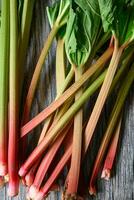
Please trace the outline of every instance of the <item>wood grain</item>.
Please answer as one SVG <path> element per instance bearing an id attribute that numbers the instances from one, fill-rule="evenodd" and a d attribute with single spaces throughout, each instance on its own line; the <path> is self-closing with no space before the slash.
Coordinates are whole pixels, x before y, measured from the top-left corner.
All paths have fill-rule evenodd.
<path id="1" fill-rule="evenodd" d="M 122 129 L 120 142 L 117 156 L 116 161 L 116 165 L 113 172 L 113 177 L 110 181 L 106 181 L 99 179 L 97 183 L 98 193 L 96 197 L 87 197 L 87 199 L 102 200 L 134 200 L 134 86 L 129 95 L 125 108 L 125 112 Z M 30 82 L 34 68 L 38 58 L 44 42 L 48 34 L 50 29 L 47 20 L 45 8 L 47 4 L 48 5 L 53 2 L 49 0 L 38 0 L 35 7 L 33 19 L 32 24 L 31 35 L 25 68 L 25 88 L 27 88 Z M 42 110 L 46 106 L 54 99 L 55 95 L 55 46 L 56 44 L 55 41 L 51 50 L 43 67 L 36 94 L 36 98 L 34 99 L 31 117 L 35 116 L 35 114 Z M 88 151 L 86 166 L 84 170 L 85 174 L 90 174 L 92 164 L 94 159 L 94 155 L 96 154 L 96 150 L 99 146 L 100 139 L 106 124 L 106 120 L 109 115 L 109 109 L 107 105 L 102 116 L 104 118 L 102 126 L 97 128 L 97 137 L 94 137 L 92 144 L 92 149 Z M 29 139 L 31 150 L 34 146 L 41 130 L 41 126 L 35 129 L 33 134 Z M 20 185 L 20 192 L 19 196 L 12 199 L 17 200 L 25 200 L 26 188 Z M 0 189 L 0 200 L 12 200 L 7 195 L 7 187 L 2 188 L 4 189 Z M 47 199 L 56 200 L 60 199 L 60 193 L 56 192 L 52 192 Z M 90 107 L 91 103 L 90 102 L 87 106 L 90 112 Z M 24 97 L 26 92 L 24 88 Z"/>

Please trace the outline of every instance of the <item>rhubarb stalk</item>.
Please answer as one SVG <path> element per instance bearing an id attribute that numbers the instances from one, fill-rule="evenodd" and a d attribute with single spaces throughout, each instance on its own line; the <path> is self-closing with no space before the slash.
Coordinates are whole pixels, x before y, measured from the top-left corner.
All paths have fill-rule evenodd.
<path id="1" fill-rule="evenodd" d="M 71 80 L 72 80 L 73 76 L 73 70 L 71 70 L 67 77 L 66 81 L 65 78 L 65 72 L 64 55 L 64 39 L 61 39 L 59 36 L 58 39 L 57 43 L 56 58 L 56 83 L 57 95 L 56 99 L 61 94 L 64 89 L 65 88 L 66 88 Z M 50 124 L 52 129 L 52 124 L 57 123 L 58 119 L 63 115 L 67 108 L 68 108 L 69 104 L 68 105 L 67 107 L 66 104 L 60 113 L 58 113 L 58 117 L 55 113 L 56 119 L 55 118 L 53 123 L 52 121 L 54 117 L 52 114 L 48 119 L 47 119 L 42 130 L 38 143 L 39 144 L 45 136 L 47 132 L 48 135 L 48 129 L 50 132 Z M 39 161 L 33 166 L 25 177 L 26 184 L 27 186 L 31 186 L 34 180 L 34 175 L 38 166 L 40 162 L 40 158 Z"/>
<path id="2" fill-rule="evenodd" d="M 81 158 L 82 140 L 82 125 L 83 111 L 81 108 L 76 114 L 74 118 L 74 123 L 73 140 L 72 154 L 71 161 L 71 166 L 69 171 L 69 175 L 67 191 L 66 192 L 68 196 L 71 196 L 75 198 L 75 196 L 77 193 L 78 186 L 79 180 L 80 169 L 81 163 Z M 75 81 L 77 81 L 80 77 L 82 73 L 82 67 L 78 68 L 80 69 L 75 69 Z M 81 89 L 76 93 L 75 97 L 75 101 L 76 101 L 81 97 L 82 93 L 82 89 Z"/>
<path id="3" fill-rule="evenodd" d="M 98 121 L 103 107 L 104 105 L 109 92 L 113 79 L 116 71 L 122 54 L 123 48 L 123 47 L 118 48 L 118 41 L 115 37 L 115 42 L 113 55 L 109 66 L 108 69 L 106 76 L 100 91 L 98 96 L 94 107 L 88 122 L 85 132 L 86 132 L 85 136 L 86 143 L 85 141 L 86 146 L 84 146 L 84 151 L 85 153 L 88 147 L 92 137 Z"/>
<path id="4" fill-rule="evenodd" d="M 41 71 L 44 61 L 45 60 L 52 43 L 56 35 L 60 28 L 66 24 L 66 18 L 69 8 L 70 4 L 69 0 L 68 2 L 67 0 L 65 4 L 63 4 L 62 0 L 61 0 L 58 17 L 57 18 L 50 32 L 42 50 L 39 58 L 35 68 L 34 72 L 29 88 L 26 99 L 24 107 L 24 111 L 22 119 L 23 123 L 24 122 L 23 124 L 28 121 L 29 117 L 29 115 L 32 104 L 33 99 L 37 85 Z"/>
<path id="5" fill-rule="evenodd" d="M 57 109 L 68 99 L 85 83 L 94 73 L 94 72 L 102 66 L 111 56 L 113 52 L 113 48 L 111 47 L 112 48 L 108 48 L 104 54 L 90 67 L 89 68 L 81 77 L 78 81 L 77 81 L 68 89 L 56 100 L 53 102 L 46 108 L 30 121 L 21 128 L 21 137 L 25 136 L 28 133 L 40 123 L 48 117 Z"/>
<path id="6" fill-rule="evenodd" d="M 8 133 L 7 135 L 8 127 L 7 129 L 8 117 L 8 84 L 9 64 L 9 21 L 10 9 L 9 4 L 10 6 L 9 0 L 2 0 L 1 3 L 1 15 L 0 38 L 0 49 L 1 47 L 0 54 L 0 86 L 1 84 L 0 91 L 0 131 L 1 129 L 0 138 L 0 176 L 5 176 L 7 173 L 7 149 L 8 142 L 7 141 Z"/>
<path id="7" fill-rule="evenodd" d="M 72 143 L 71 139 L 72 139 L 70 136 L 70 141 L 68 141 L 68 146 L 67 146 L 64 154 L 58 164 L 55 168 L 53 172 L 45 184 L 38 193 L 36 197 L 36 200 L 41 200 L 46 196 L 50 189 L 54 181 L 58 176 L 61 172 L 61 171 L 64 167 L 70 158 L 72 151 L 72 145 L 69 144 Z"/>
<path id="8" fill-rule="evenodd" d="M 48 169 L 51 163 L 59 148 L 67 133 L 70 135 L 69 132 L 70 130 L 70 126 L 72 126 L 72 123 L 70 123 L 63 131 L 63 132 L 56 140 L 47 153 L 44 157 L 39 167 L 37 172 L 33 183 L 31 187 L 30 188 L 29 193 L 31 198 L 35 198 L 37 194 L 39 191 L 41 185 Z"/>
<path id="9" fill-rule="evenodd" d="M 113 130 L 115 126 L 121 111 L 122 107 L 123 106 L 128 93 L 132 83 L 133 83 L 134 79 L 134 66 L 132 65 L 130 70 L 129 70 L 128 74 L 123 83 L 121 86 L 120 90 L 117 97 L 116 102 L 114 106 L 113 110 L 110 117 L 110 121 L 109 122 L 108 127 L 104 135 L 103 140 L 99 149 L 95 163 L 92 174 L 90 181 L 89 191 L 91 195 L 96 193 L 95 184 L 96 179 L 98 174 L 99 169 L 100 171 L 101 164 L 104 158 L 105 153 L 109 144 L 110 140 L 112 136 Z"/>
<path id="10" fill-rule="evenodd" d="M 17 64 L 17 60 L 18 42 L 18 30 L 17 24 L 18 26 L 17 13 L 17 2 L 18 1 L 14 0 L 11 2 L 10 0 L 10 67 L 9 94 L 9 134 L 8 153 L 8 163 L 9 181 L 9 185 L 8 192 L 9 196 L 14 196 L 18 194 L 19 187 L 18 166 L 18 148 L 19 128 L 18 130 L 19 122 L 19 95 L 18 86 L 19 81 L 18 76 L 19 72 Z"/>
<path id="11" fill-rule="evenodd" d="M 115 131 L 114 135 L 112 139 L 112 143 L 110 145 L 105 161 L 104 166 L 103 168 L 101 177 L 107 180 L 109 180 L 111 176 L 111 172 L 115 158 L 117 150 L 117 147 L 119 139 L 120 131 L 121 128 L 122 116 L 119 121 L 115 130 Z"/>
<path id="12" fill-rule="evenodd" d="M 54 128 L 55 129 L 52 129 L 50 133 L 47 135 L 45 137 L 42 141 L 34 150 L 29 157 L 22 166 L 19 171 L 19 175 L 22 176 L 23 176 L 28 172 L 26 171 L 30 168 L 46 149 L 51 142 L 52 142 L 54 138 L 58 136 L 63 129 L 67 123 L 81 107 L 88 98 L 99 88 L 103 81 L 106 73 L 106 71 L 103 73 L 102 73 L 100 77 L 90 86 L 89 87 L 81 96 L 68 110 L 58 122 Z"/>

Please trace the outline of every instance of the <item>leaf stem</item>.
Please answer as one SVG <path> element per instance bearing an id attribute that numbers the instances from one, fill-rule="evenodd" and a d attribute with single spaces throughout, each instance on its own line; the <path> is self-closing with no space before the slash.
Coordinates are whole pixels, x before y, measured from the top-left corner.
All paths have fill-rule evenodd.
<path id="1" fill-rule="evenodd" d="M 46 41 L 42 50 L 38 61 L 35 68 L 34 72 L 29 88 L 26 99 L 24 107 L 24 111 L 22 119 L 22 124 L 24 124 L 29 120 L 29 116 L 32 103 L 35 92 L 39 77 L 41 72 L 42 66 L 47 55 L 53 40 L 59 29 L 60 28 L 56 25 L 54 25 Z"/>

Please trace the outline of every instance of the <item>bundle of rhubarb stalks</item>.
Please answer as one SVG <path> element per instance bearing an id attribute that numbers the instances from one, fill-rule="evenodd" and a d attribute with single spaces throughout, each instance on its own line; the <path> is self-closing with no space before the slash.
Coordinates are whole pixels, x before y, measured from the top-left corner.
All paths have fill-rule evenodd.
<path id="1" fill-rule="evenodd" d="M 33 73 L 26 96 L 23 95 L 25 89 L 24 76 L 25 63 L 29 41 L 32 18 L 36 1 L 34 0 L 1 0 L 0 3 L 0 181 L 2 186 L 8 181 L 8 196 L 16 196 L 19 192 L 19 185 L 21 181 L 28 188 L 27 197 L 29 199 L 42 200 L 52 191 L 60 188 L 57 181 L 61 173 L 66 172 L 62 182 L 64 186 L 62 198 L 66 200 L 73 199 L 85 199 L 85 189 L 92 195 L 96 194 L 96 180 L 101 171 L 103 179 L 110 179 L 117 150 L 123 115 L 123 110 L 127 96 L 132 86 L 134 78 L 134 0 L 59 0 L 49 7 L 46 8 L 47 18 L 51 28 L 50 32 L 44 44 Z M 53 43 L 56 41 L 55 59 L 56 83 L 56 96 L 54 101 L 38 114 L 32 118 L 30 116 L 39 81 L 45 61 Z M 99 149 L 96 155 L 91 174 L 87 185 L 87 180 L 83 174 L 85 159 L 87 159 L 86 153 L 89 147 L 92 153 L 92 140 L 94 133 L 97 138 L 96 128 L 103 119 L 101 115 L 112 94 L 115 94 L 108 117 L 106 120 L 106 126 L 102 138 L 99 142 Z M 41 124 L 44 124 L 34 150 L 30 152 L 30 144 L 28 144 L 28 138 L 32 130 L 32 137 L 34 137 L 35 128 Z M 90 102 L 93 95 L 94 101 L 91 110 L 85 109 L 85 105 Z M 82 188 L 78 186 L 82 182 Z M 28 148 L 30 153 L 26 153 Z M 86 120 L 84 117 L 86 112 Z"/>

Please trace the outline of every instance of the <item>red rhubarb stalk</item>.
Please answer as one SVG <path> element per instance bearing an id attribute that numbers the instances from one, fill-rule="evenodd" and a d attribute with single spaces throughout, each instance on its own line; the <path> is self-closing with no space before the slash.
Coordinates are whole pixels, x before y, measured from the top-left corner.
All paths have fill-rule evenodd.
<path id="1" fill-rule="evenodd" d="M 62 143 L 67 133 L 70 135 L 68 132 L 69 130 L 70 132 L 70 126 L 72 126 L 72 123 L 70 123 L 63 131 L 63 132 L 56 140 L 52 146 L 44 157 L 44 158 L 41 163 L 36 174 L 34 181 L 31 187 L 30 188 L 29 193 L 31 198 L 35 198 L 37 194 L 39 191 L 40 187 L 47 172 L 50 165 L 53 160 L 53 159 Z"/>
<path id="2" fill-rule="evenodd" d="M 8 86 L 9 66 L 9 25 L 10 5 L 10 1 L 8 0 L 2 0 L 0 3 L 1 3 L 1 7 L 0 34 L 0 176 L 4 176 L 7 174 L 8 170 L 7 161 L 8 141 L 7 139 L 8 135 L 8 99 Z"/>
<path id="3" fill-rule="evenodd" d="M 71 166 L 69 172 L 69 176 L 67 189 L 66 193 L 68 196 L 72 196 L 72 197 L 76 198 L 75 196 L 77 193 L 78 186 L 79 180 L 80 170 L 81 162 L 81 158 L 82 140 L 82 125 L 83 111 L 81 108 L 76 114 L 74 118 L 74 124 L 73 141 L 72 151 Z M 81 77 L 82 73 L 82 67 L 78 68 L 80 69 L 75 69 L 75 81 L 76 81 Z M 75 98 L 75 100 L 79 99 L 82 94 L 82 89 L 81 89 L 76 93 Z"/>
<path id="4" fill-rule="evenodd" d="M 90 67 L 89 68 L 81 77 L 77 82 L 76 82 L 68 89 L 56 100 L 52 103 L 45 109 L 41 112 L 35 117 L 21 128 L 21 137 L 23 137 L 24 136 L 39 124 L 48 117 L 57 109 L 70 97 L 86 82 L 92 74 L 94 74 L 96 70 L 100 68 L 103 64 L 104 63 L 110 58 L 113 52 L 113 48 L 111 47 L 112 48 L 108 48 L 104 54 Z"/>
<path id="5" fill-rule="evenodd" d="M 17 24 L 18 24 L 17 17 L 17 2 L 18 1 L 14 0 L 10 2 L 10 60 L 9 87 L 9 134 L 8 153 L 8 163 L 9 181 L 9 185 L 8 192 L 9 196 L 14 196 L 18 194 L 19 188 L 18 165 L 19 165 L 18 160 L 18 151 L 19 127 L 18 129 L 19 123 L 19 87 L 18 70 L 17 59 L 18 43 Z"/>
<path id="6" fill-rule="evenodd" d="M 105 72 L 101 74 L 95 82 L 90 86 L 89 87 L 81 96 L 68 110 L 62 117 L 48 135 L 46 135 L 44 139 L 42 141 L 34 150 L 29 157 L 22 166 L 19 171 L 19 175 L 22 176 L 24 176 L 27 172 L 28 170 L 36 161 L 42 154 L 46 149 L 51 142 L 59 135 L 64 128 L 67 123 L 81 107 L 88 98 L 99 88 L 103 81 L 106 73 L 106 70 Z"/>
<path id="7" fill-rule="evenodd" d="M 58 164 L 49 178 L 45 184 L 38 193 L 36 197 L 36 200 L 41 200 L 46 196 L 50 189 L 54 181 L 59 175 L 66 164 L 69 160 L 72 152 L 72 145 L 69 144 L 64 154 Z M 71 141 L 70 142 L 71 144 Z"/>
<path id="8" fill-rule="evenodd" d="M 106 131 L 103 138 L 99 151 L 97 155 L 97 157 L 94 166 L 92 174 L 90 181 L 89 190 L 90 194 L 96 194 L 95 182 L 103 160 L 107 149 L 114 129 L 121 111 L 130 88 L 132 83 L 133 83 L 134 79 L 134 67 L 133 65 L 129 71 L 129 72 L 122 85 L 121 86 L 120 90 L 117 97 L 116 102 L 114 106 L 113 110 L 111 114 L 110 119 L 107 130 Z"/>
<path id="9" fill-rule="evenodd" d="M 115 131 L 113 138 L 112 137 L 112 142 L 108 151 L 105 161 L 104 166 L 103 168 L 101 177 L 107 180 L 109 180 L 111 176 L 111 171 L 113 167 L 113 165 L 115 158 L 117 150 L 117 147 L 119 139 L 120 131 L 121 128 L 122 116 L 118 123 L 116 128 Z"/>

